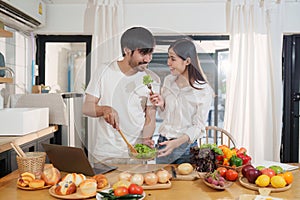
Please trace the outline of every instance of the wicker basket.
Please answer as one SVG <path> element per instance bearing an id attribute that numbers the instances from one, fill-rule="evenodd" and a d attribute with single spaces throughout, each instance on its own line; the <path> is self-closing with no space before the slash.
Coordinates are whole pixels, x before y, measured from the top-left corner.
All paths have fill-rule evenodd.
<path id="1" fill-rule="evenodd" d="M 20 174 L 25 172 L 29 172 L 35 174 L 36 178 L 40 178 L 42 172 L 44 168 L 46 156 L 46 153 L 44 152 L 27 152 L 25 153 L 27 157 L 21 157 L 17 156 L 16 158 L 17 158 L 18 169 Z"/>

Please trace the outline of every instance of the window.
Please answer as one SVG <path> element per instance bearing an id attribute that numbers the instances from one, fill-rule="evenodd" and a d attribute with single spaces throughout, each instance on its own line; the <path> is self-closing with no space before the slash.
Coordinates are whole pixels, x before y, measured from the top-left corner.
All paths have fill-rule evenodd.
<path id="1" fill-rule="evenodd" d="M 5 67 L 8 67 L 12 69 L 14 73 L 14 79 L 12 84 L 0 84 L 0 91 L 5 100 L 5 107 L 7 107 L 8 99 L 9 95 L 16 94 L 23 94 L 31 92 L 32 81 L 31 76 L 32 78 L 32 65 L 33 61 L 31 37 L 15 30 L 7 27 L 6 30 L 13 32 L 13 37 L 9 38 L 0 37 L 0 52 L 3 54 L 5 62 Z"/>

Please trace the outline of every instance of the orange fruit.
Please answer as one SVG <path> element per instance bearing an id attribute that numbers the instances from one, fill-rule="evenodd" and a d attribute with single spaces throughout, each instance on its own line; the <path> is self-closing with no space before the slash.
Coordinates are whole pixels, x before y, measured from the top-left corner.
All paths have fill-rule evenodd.
<path id="1" fill-rule="evenodd" d="M 284 179 L 284 175 L 285 174 L 281 173 L 276 175 L 283 177 Z"/>
<path id="2" fill-rule="evenodd" d="M 293 176 L 292 172 L 285 172 L 284 171 L 283 176 L 287 184 L 291 184 L 293 181 Z"/>

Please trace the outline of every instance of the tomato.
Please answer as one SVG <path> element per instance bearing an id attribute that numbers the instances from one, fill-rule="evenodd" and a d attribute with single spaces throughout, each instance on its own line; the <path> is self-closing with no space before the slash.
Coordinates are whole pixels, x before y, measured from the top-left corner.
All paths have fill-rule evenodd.
<path id="1" fill-rule="evenodd" d="M 230 169 L 229 168 L 226 172 L 226 176 L 225 174 L 226 178 L 226 180 L 233 181 L 234 181 L 238 178 L 238 174 L 237 171 Z"/>
<path id="2" fill-rule="evenodd" d="M 114 195 L 117 196 L 123 196 L 129 194 L 129 192 L 127 188 L 128 187 L 122 186 L 118 187 L 114 190 Z"/>
<path id="3" fill-rule="evenodd" d="M 141 194 L 139 195 L 143 194 L 143 188 L 140 186 L 136 184 L 133 184 L 132 182 L 128 188 L 129 194 Z"/>
<path id="4" fill-rule="evenodd" d="M 221 176 L 225 178 L 226 176 L 227 168 L 223 167 L 218 167 L 217 169 L 220 173 Z"/>

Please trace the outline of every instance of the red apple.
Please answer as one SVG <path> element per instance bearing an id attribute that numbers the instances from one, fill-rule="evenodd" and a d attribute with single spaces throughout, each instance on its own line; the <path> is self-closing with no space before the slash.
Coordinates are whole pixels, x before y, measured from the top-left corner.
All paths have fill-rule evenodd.
<path id="1" fill-rule="evenodd" d="M 270 177 L 271 178 L 276 175 L 275 171 L 273 169 L 269 168 L 265 168 L 259 171 L 263 172 L 261 173 L 264 174 Z"/>
<path id="2" fill-rule="evenodd" d="M 250 169 L 254 168 L 255 167 L 251 165 L 247 165 L 242 168 L 242 173 L 245 178 L 246 176 L 246 172 Z"/>
<path id="3" fill-rule="evenodd" d="M 262 174 L 262 172 L 254 168 L 249 169 L 246 173 L 246 176 L 245 176 L 247 179 L 249 183 L 255 183 L 255 180 L 258 179 L 256 178 Z"/>

